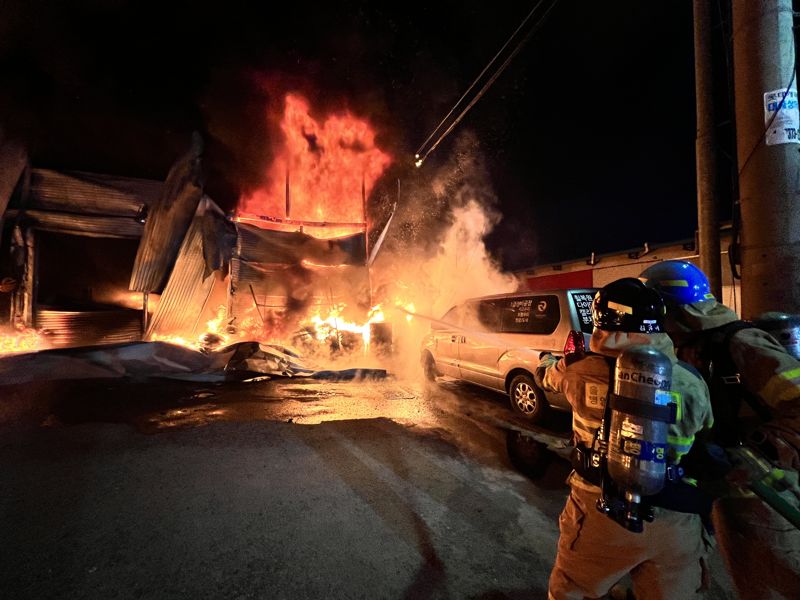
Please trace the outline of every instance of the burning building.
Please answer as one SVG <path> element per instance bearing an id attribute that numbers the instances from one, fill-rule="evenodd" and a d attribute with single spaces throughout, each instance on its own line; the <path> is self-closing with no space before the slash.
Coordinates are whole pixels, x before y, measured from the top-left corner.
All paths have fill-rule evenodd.
<path id="1" fill-rule="evenodd" d="M 188 152 L 175 163 L 165 182 L 92 174 L 30 168 L 22 154 L 4 151 L 0 192 L 2 235 L 0 242 L 0 326 L 7 325 L 5 352 L 23 350 L 18 341 L 28 334 L 40 347 L 86 345 L 138 340 L 169 340 L 190 345 L 223 343 L 232 339 L 285 339 L 299 330 L 317 340 L 352 330 L 364 334 L 372 303 L 368 258 L 367 197 L 391 159 L 375 145 L 375 135 L 366 122 L 346 113 L 330 116 L 320 124 L 312 118 L 304 98 L 287 94 L 280 126 L 283 135 L 262 186 L 242 197 L 236 211 L 226 215 L 204 192 L 201 164 L 202 142 L 196 135 Z"/>

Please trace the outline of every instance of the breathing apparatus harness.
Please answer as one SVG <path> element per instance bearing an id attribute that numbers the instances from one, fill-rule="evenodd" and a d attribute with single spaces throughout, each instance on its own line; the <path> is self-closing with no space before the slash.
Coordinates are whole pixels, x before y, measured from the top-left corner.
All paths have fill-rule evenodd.
<path id="1" fill-rule="evenodd" d="M 614 361 L 606 359 L 609 367 L 608 390 L 601 425 L 595 433 L 591 449 L 576 444 L 574 466 L 580 476 L 602 489 L 596 508 L 631 532 L 643 532 L 643 521 L 654 520 L 654 507 L 659 506 L 679 511 L 710 515 L 710 498 L 703 502 L 682 488 L 692 488 L 682 482 L 683 468 L 667 463 L 669 426 L 677 421 L 679 395 L 671 391 L 673 365 L 669 357 L 649 344 L 627 346 Z M 662 296 L 638 279 L 622 277 L 599 290 L 592 302 L 592 319 L 595 330 L 645 334 L 662 334 L 666 308 Z"/>
<path id="2" fill-rule="evenodd" d="M 603 420 L 597 430 L 591 448 L 578 443 L 572 453 L 572 466 L 584 480 L 601 488 L 601 494 L 597 501 L 597 509 L 629 531 L 642 533 L 645 521 L 653 522 L 656 506 L 680 512 L 699 514 L 710 528 L 711 497 L 683 481 L 685 473 L 683 466 L 667 462 L 667 437 L 669 425 L 676 422 L 678 406 L 670 389 L 672 366 L 668 356 L 649 346 L 630 346 L 616 360 L 608 358 L 610 388 L 605 404 Z"/>
<path id="3" fill-rule="evenodd" d="M 737 320 L 715 329 L 711 334 L 708 349 L 703 358 L 709 363 L 703 367 L 706 371 L 715 419 L 714 435 L 717 442 L 723 446 L 736 446 L 743 443 L 738 415 L 744 401 L 764 423 L 773 417 L 768 407 L 746 389 L 741 380 L 739 370 L 731 357 L 730 344 L 734 335 L 743 330 L 754 328 L 753 324 L 747 321 Z"/>

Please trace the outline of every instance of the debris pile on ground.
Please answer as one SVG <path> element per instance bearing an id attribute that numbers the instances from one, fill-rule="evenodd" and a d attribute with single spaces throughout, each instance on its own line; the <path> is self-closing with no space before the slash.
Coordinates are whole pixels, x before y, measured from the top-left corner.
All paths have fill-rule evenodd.
<path id="1" fill-rule="evenodd" d="M 164 378 L 194 381 L 260 380 L 276 377 L 311 377 L 319 379 L 346 381 L 387 377 L 386 371 L 381 369 L 348 369 L 341 371 L 319 371 L 308 365 L 298 353 L 288 347 L 251 341 L 237 343 L 211 352 L 201 352 L 186 347 L 163 342 L 137 342 L 109 345 L 50 350 L 0 357 L 0 385 L 17 385 L 33 382 L 76 379 L 125 378 L 137 379 Z"/>

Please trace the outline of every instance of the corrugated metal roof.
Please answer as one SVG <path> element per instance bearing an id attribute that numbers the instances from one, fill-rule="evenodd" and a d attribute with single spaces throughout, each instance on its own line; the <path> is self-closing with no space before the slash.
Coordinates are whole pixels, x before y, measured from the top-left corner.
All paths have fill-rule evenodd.
<path id="1" fill-rule="evenodd" d="M 192 222 L 181 246 L 169 279 L 165 287 L 157 309 L 150 323 L 146 336 L 149 340 L 154 334 L 167 335 L 193 333 L 215 281 L 215 277 L 206 275 L 206 263 L 203 252 L 204 210 L 201 206 Z"/>
<path id="2" fill-rule="evenodd" d="M 56 347 L 119 343 L 141 339 L 142 314 L 140 310 L 66 311 L 43 309 L 36 309 L 35 314 L 35 325 L 38 329 L 45 330 L 48 343 Z"/>
<path id="3" fill-rule="evenodd" d="M 163 183 L 158 181 L 80 172 L 61 172 L 45 169 L 33 169 L 31 173 L 31 185 L 27 208 L 117 216 L 135 217 L 143 212 L 143 207 L 155 204 L 164 187 Z"/>
<path id="4" fill-rule="evenodd" d="M 26 210 L 23 215 L 26 223 L 34 225 L 40 229 L 55 231 L 90 237 L 110 237 L 132 239 L 137 239 L 141 237 L 144 227 L 142 223 L 131 217 L 110 217 L 94 215 L 44 211 L 40 210 Z M 20 212 L 12 208 L 6 214 L 8 218 L 14 218 Z"/>
<path id="5" fill-rule="evenodd" d="M 153 292 L 161 292 L 166 284 L 171 269 L 181 248 L 181 244 L 191 223 L 203 195 L 201 177 L 200 156 L 201 148 L 194 144 L 192 148 L 173 165 L 168 176 L 161 196 L 156 204 L 151 207 L 137 254 L 129 286 L 132 291 Z"/>
<path id="6" fill-rule="evenodd" d="M 3 140 L 0 140 L 0 218 L 1 220 L 12 194 L 27 164 L 27 154 L 24 148 L 16 143 Z"/>
<path id="7" fill-rule="evenodd" d="M 299 264 L 304 260 L 321 265 L 331 266 L 344 264 L 353 265 L 364 265 L 366 260 L 365 234 L 361 233 L 345 237 L 326 240 L 316 238 L 300 232 L 288 232 L 262 229 L 245 223 L 236 223 L 238 235 L 237 255 L 249 262 L 265 263 Z"/>

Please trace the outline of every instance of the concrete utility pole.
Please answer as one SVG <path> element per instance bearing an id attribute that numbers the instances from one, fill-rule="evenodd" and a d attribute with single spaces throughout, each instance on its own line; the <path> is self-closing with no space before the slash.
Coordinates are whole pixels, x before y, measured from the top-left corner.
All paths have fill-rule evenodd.
<path id="1" fill-rule="evenodd" d="M 793 12 L 791 0 L 733 0 L 733 30 L 736 118 L 741 217 L 742 316 L 752 318 L 769 309 L 800 314 L 800 197 L 798 193 L 800 160 L 798 140 L 798 116 L 795 72 L 795 51 L 793 33 Z"/>
<path id="2" fill-rule="evenodd" d="M 693 0 L 694 24 L 694 44 L 696 107 L 696 166 L 699 255 L 701 268 L 708 277 L 712 292 L 718 300 L 722 298 L 722 291 L 718 210 L 716 143 L 716 130 L 712 73 L 710 0 Z"/>

